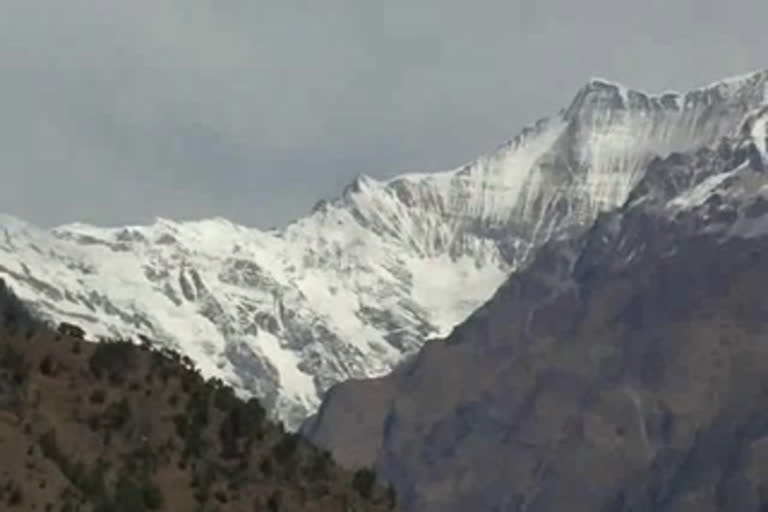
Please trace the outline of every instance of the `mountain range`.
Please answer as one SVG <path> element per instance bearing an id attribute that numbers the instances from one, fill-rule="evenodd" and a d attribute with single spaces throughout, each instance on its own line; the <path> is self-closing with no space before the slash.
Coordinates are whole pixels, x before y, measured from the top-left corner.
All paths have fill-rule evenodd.
<path id="1" fill-rule="evenodd" d="M 144 337 L 189 356 L 207 377 L 218 377 L 244 395 L 258 396 L 276 418 L 293 430 L 318 409 L 323 393 L 340 381 L 381 376 L 414 357 L 427 339 L 444 337 L 482 306 L 510 276 L 531 266 L 542 247 L 582 239 L 602 212 L 615 211 L 630 200 L 658 202 L 674 192 L 678 194 L 664 210 L 682 207 L 727 180 L 724 176 L 744 154 L 753 167 L 762 165 L 765 152 L 765 108 L 768 97 L 768 72 L 759 72 L 718 82 L 686 93 L 649 94 L 599 79 L 590 80 L 564 109 L 529 126 L 493 152 L 450 171 L 403 175 L 384 182 L 361 175 L 334 200 L 319 202 L 310 214 L 283 228 L 266 231 L 234 224 L 221 218 L 181 223 L 159 218 L 151 225 L 108 228 L 76 223 L 45 230 L 10 216 L 0 216 L 0 276 L 40 315 L 54 322 L 66 321 L 82 326 L 90 336 Z"/>
<path id="2" fill-rule="evenodd" d="M 764 298 L 768 268 L 768 97 L 764 72 L 685 95 L 682 103 L 613 90 L 601 100 L 600 118 L 625 112 L 618 100 L 635 97 L 642 119 L 672 118 L 676 123 L 700 102 L 709 113 L 676 126 L 693 126 L 700 139 L 685 134 L 669 138 L 677 144 L 634 166 L 635 159 L 614 158 L 616 172 L 637 171 L 618 207 L 599 212 L 589 228 L 550 238 L 500 286 L 492 298 L 442 340 L 429 341 L 417 354 L 385 377 L 339 384 L 330 390 L 318 414 L 304 425 L 304 434 L 347 464 L 371 465 L 397 488 L 402 510 L 423 512 L 479 510 L 543 512 L 568 511 L 634 512 L 647 511 L 755 511 L 768 509 L 768 417 L 764 407 L 768 386 L 768 305 Z M 639 144 L 630 152 L 643 151 L 644 132 L 636 128 L 627 133 Z M 671 134 L 663 124 L 655 124 L 653 134 Z M 684 107 L 666 114 L 666 104 Z"/>

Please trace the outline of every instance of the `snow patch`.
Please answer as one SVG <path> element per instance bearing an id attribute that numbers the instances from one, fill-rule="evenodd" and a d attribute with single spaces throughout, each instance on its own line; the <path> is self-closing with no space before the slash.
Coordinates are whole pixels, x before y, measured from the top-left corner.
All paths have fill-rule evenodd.
<path id="1" fill-rule="evenodd" d="M 713 193 L 717 187 L 727 179 L 739 171 L 742 168 L 740 167 L 731 171 L 711 176 L 707 178 L 694 187 L 684 192 L 669 202 L 669 207 L 674 210 L 686 210 L 694 208 L 704 203 Z"/>
<path id="2" fill-rule="evenodd" d="M 754 125 L 753 124 L 751 135 L 757 147 L 761 153 L 764 159 L 768 158 L 768 151 L 766 146 L 768 145 L 768 113 L 755 120 Z M 768 83 L 766 84 L 766 90 L 768 91 Z M 768 98 L 768 92 L 767 93 Z"/>
<path id="3" fill-rule="evenodd" d="M 414 275 L 413 298 L 427 310 L 433 323 L 442 327 L 435 334 L 439 337 L 446 337 L 454 327 L 463 321 L 480 305 L 491 297 L 498 287 L 510 273 L 502 267 L 491 265 L 479 267 L 476 260 L 466 256 L 454 262 L 447 255 L 429 260 L 415 260 L 409 265 Z"/>

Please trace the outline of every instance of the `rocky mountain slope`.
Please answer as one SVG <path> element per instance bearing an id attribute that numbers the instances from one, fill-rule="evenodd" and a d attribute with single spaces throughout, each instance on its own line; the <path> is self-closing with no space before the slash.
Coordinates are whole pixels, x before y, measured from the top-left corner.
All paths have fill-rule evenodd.
<path id="1" fill-rule="evenodd" d="M 416 357 L 381 379 L 343 383 L 331 389 L 317 416 L 305 425 L 306 435 L 348 464 L 371 464 L 398 488 L 404 510 L 424 512 L 477 510 L 638 512 L 643 511 L 752 511 L 768 509 L 768 415 L 764 409 L 768 386 L 768 304 L 764 298 L 768 277 L 768 105 L 747 112 L 734 135 L 648 160 L 620 208 L 599 214 L 590 228 L 575 236 L 551 239 L 496 292 L 493 298 L 454 330 L 446 340 L 429 342 Z"/>
<path id="2" fill-rule="evenodd" d="M 227 512 L 359 511 L 382 512 L 394 509 L 394 493 L 377 485 L 369 469 L 352 473 L 340 469 L 328 455 L 266 420 L 264 408 L 254 399 L 244 403 L 218 381 L 205 381 L 178 354 L 158 352 L 123 342 L 88 343 L 30 322 L 0 285 L 0 511 L 93 512 L 212 511 Z"/>
<path id="3" fill-rule="evenodd" d="M 489 298 L 509 274 L 527 263 L 541 244 L 586 230 L 599 212 L 622 205 L 655 156 L 711 145 L 740 131 L 746 116 L 766 104 L 768 73 L 762 72 L 721 82 L 683 94 L 650 95 L 601 80 L 590 80 L 564 110 L 531 126 L 492 153 L 454 170 L 430 174 L 409 174 L 384 182 L 361 176 L 335 200 L 319 202 L 311 214 L 282 229 L 264 232 L 217 219 L 178 223 L 161 219 L 151 225 L 105 228 L 76 224 L 45 231 L 10 217 L 0 217 L 0 273 L 36 310 L 54 321 L 69 321 L 83 326 L 90 335 L 146 336 L 193 358 L 206 376 L 217 376 L 246 395 L 256 395 L 291 429 L 317 408 L 321 394 L 333 384 L 351 378 L 383 375 L 419 348 L 425 339 L 443 336 Z"/>

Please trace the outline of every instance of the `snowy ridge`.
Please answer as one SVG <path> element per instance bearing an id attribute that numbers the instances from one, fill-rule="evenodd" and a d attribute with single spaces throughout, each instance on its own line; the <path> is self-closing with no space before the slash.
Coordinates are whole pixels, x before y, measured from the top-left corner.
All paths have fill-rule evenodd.
<path id="1" fill-rule="evenodd" d="M 766 104 L 768 73 L 761 72 L 680 95 L 652 96 L 603 81 L 591 80 L 562 112 L 533 124 L 492 153 L 455 169 L 436 173 L 406 174 L 383 182 L 361 175 L 336 200 L 319 202 L 312 213 L 279 230 L 263 231 L 235 224 L 220 218 L 191 222 L 157 219 L 152 225 L 105 228 L 75 223 L 46 231 L 9 217 L 0 217 L 0 274 L 21 296 L 54 321 L 73 321 L 92 335 L 146 336 L 182 351 L 194 359 L 205 375 L 220 377 L 245 394 L 257 394 L 292 429 L 317 408 L 321 394 L 333 384 L 345 379 L 381 375 L 419 348 L 426 338 L 444 335 L 490 297 L 507 275 L 526 263 L 541 243 L 585 230 L 600 212 L 624 204 L 655 156 L 717 144 L 722 137 L 736 137 L 748 122 L 755 141 L 765 134 L 765 117 L 758 114 Z"/>

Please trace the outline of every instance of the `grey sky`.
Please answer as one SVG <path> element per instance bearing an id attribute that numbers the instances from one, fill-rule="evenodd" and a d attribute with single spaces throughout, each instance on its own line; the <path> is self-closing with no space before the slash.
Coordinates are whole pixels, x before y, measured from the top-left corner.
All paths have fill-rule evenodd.
<path id="1" fill-rule="evenodd" d="M 318 198 L 334 196 L 358 172 L 383 177 L 410 170 L 433 170 L 456 166 L 514 135 L 522 126 L 565 105 L 589 76 L 598 75 L 650 90 L 684 89 L 731 75 L 768 67 L 768 3 L 764 0 L 390 0 L 386 1 L 348 0 L 142 0 L 107 2 L 100 0 L 3 0 L 0 9 L 0 210 L 46 225 L 82 220 L 104 224 L 147 221 L 153 217 L 194 218 L 218 215 L 261 227 L 283 223 L 308 211 Z"/>

